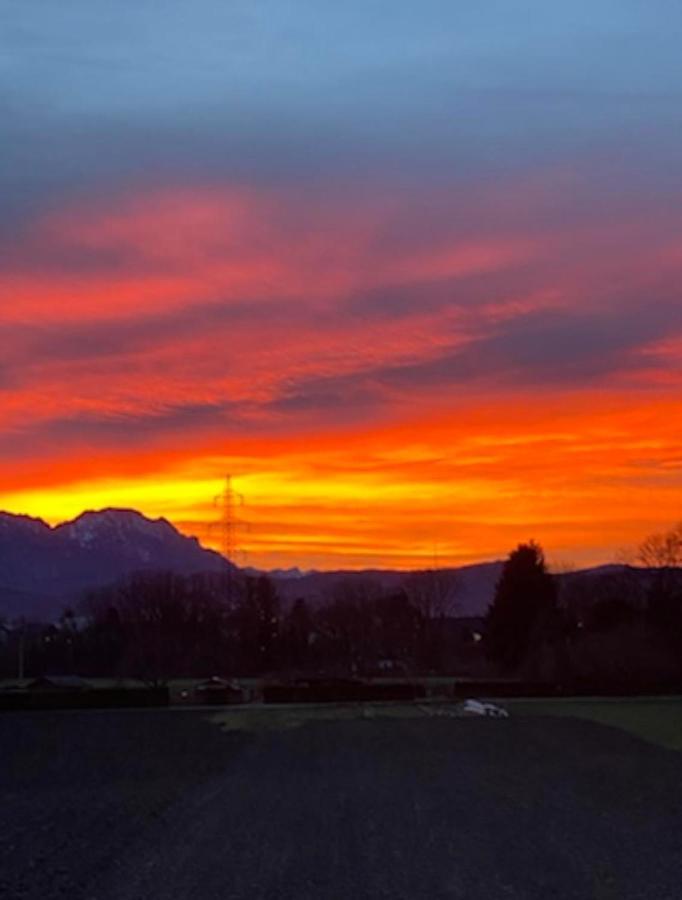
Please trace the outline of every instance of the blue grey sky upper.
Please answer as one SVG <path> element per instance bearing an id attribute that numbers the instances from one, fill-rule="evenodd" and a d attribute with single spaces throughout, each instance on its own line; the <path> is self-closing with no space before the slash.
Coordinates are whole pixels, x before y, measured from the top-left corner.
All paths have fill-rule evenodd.
<path id="1" fill-rule="evenodd" d="M 0 103 L 4 131 L 1 184 L 7 212 L 47 202 L 53 190 L 136 178 L 207 176 L 296 183 L 321 177 L 346 177 L 390 171 L 406 177 L 470 177 L 472 172 L 561 163 L 566 157 L 616 147 L 620 158 L 636 153 L 639 172 L 648 156 L 662 178 L 680 147 L 674 131 L 682 125 L 682 67 L 679 62 L 682 6 L 670 0 L 605 0 L 558 3 L 536 0 L 461 2 L 327 2 L 320 0 L 229 2 L 42 0 L 1 0 Z"/>

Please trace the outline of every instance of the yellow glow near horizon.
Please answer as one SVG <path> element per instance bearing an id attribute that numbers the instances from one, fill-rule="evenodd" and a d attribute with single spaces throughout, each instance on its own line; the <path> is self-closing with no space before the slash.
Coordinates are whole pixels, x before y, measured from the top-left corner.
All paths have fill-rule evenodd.
<path id="1" fill-rule="evenodd" d="M 112 507 L 134 508 L 151 517 L 165 516 L 183 531 L 198 537 L 205 545 L 219 548 L 219 532 L 211 526 L 220 518 L 213 499 L 222 491 L 225 471 L 236 471 L 233 486 L 247 501 L 237 514 L 250 524 L 239 533 L 238 543 L 250 564 L 265 567 L 298 565 L 304 568 L 422 567 L 431 564 L 436 553 L 441 565 L 454 565 L 501 557 L 520 540 L 538 538 L 553 559 L 588 564 L 611 560 L 624 547 L 634 545 L 646 532 L 676 518 L 682 496 L 679 474 L 668 465 L 673 444 L 670 438 L 640 438 L 632 429 L 596 443 L 588 426 L 581 442 L 568 440 L 565 433 L 538 429 L 537 440 L 520 428 L 513 434 L 503 423 L 498 438 L 488 436 L 484 443 L 495 452 L 472 455 L 469 448 L 483 439 L 467 432 L 467 422 L 453 432 L 436 423 L 423 423 L 419 444 L 403 441 L 402 430 L 385 436 L 384 446 L 375 433 L 352 437 L 344 446 L 328 438 L 302 446 L 259 447 L 250 454 L 191 456 L 165 463 L 155 475 L 146 470 L 109 478 L 74 479 L 73 474 L 53 483 L 0 493 L 0 507 L 12 512 L 33 515 L 54 524 L 75 517 L 85 510 Z M 657 479 L 657 507 L 651 507 L 651 488 L 642 474 L 641 453 L 653 454 L 647 477 Z"/>
<path id="2" fill-rule="evenodd" d="M 101 479 L 94 482 L 70 483 L 66 488 L 26 490 L 2 495 L 2 506 L 6 511 L 38 517 L 53 525 L 72 519 L 87 510 L 98 510 L 109 507 L 137 509 L 150 517 L 170 517 L 177 518 L 196 510 L 198 498 L 207 497 L 209 505 L 222 488 L 222 481 L 214 479 L 202 481 L 166 480 L 153 483 L 146 479 L 129 479 L 125 480 Z"/>

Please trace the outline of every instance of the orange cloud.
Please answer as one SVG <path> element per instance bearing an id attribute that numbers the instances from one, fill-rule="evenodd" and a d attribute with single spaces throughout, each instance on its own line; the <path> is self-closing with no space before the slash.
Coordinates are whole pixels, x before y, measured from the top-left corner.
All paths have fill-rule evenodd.
<path id="1" fill-rule="evenodd" d="M 556 556 L 584 562 L 607 559 L 621 546 L 680 515 L 680 339 L 676 297 L 652 276 L 649 263 L 659 252 L 655 239 L 633 225 L 541 228 L 523 205 L 536 202 L 547 216 L 546 187 L 541 191 L 483 197 L 471 225 L 443 214 L 427 238 L 422 232 L 427 216 L 404 197 L 301 197 L 287 193 L 205 188 L 156 191 L 63 210 L 40 220 L 14 239 L 12 265 L 2 281 L 0 388 L 2 400 L 0 506 L 59 520 L 92 505 L 133 505 L 150 514 L 164 514 L 214 544 L 212 499 L 228 470 L 247 499 L 251 529 L 241 537 L 252 564 L 318 566 L 425 565 L 437 554 L 444 564 L 500 556 L 517 541 L 536 536 Z M 639 299 L 639 287 L 661 292 L 656 306 Z"/>

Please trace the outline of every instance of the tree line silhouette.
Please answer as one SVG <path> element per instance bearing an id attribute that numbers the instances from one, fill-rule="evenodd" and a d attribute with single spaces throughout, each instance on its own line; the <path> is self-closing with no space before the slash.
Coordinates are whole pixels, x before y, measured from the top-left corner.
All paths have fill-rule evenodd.
<path id="1" fill-rule="evenodd" d="M 564 575 L 560 580 L 548 571 L 542 548 L 533 541 L 517 546 L 506 560 L 487 614 L 479 620 L 457 618 L 457 576 L 437 570 L 411 574 L 399 589 L 387 591 L 370 578 L 341 581 L 324 603 L 313 605 L 301 598 L 284 605 L 273 581 L 265 575 L 235 581 L 213 573 L 186 577 L 166 572 L 134 575 L 120 583 L 92 592 L 77 611 L 67 610 L 57 624 L 26 626 L 20 635 L 27 672 L 137 678 L 156 685 L 179 676 L 228 675 L 282 677 L 301 675 L 502 675 L 567 686 L 585 684 L 637 687 L 679 684 L 682 680 L 682 525 L 646 540 L 638 550 L 639 567 L 617 567 L 600 575 Z M 15 675 L 18 630 L 10 630 L 0 653 L 2 675 Z"/>
<path id="2" fill-rule="evenodd" d="M 452 618 L 453 578 L 440 572 L 414 573 L 401 591 L 386 592 L 371 579 L 352 579 L 337 585 L 329 601 L 315 607 L 302 598 L 284 606 L 273 581 L 265 575 L 240 579 L 213 574 L 189 576 L 161 572 L 136 574 L 122 582 L 91 592 L 77 612 L 68 609 L 57 624 L 33 628 L 26 649 L 26 670 L 57 674 L 71 671 L 91 675 L 132 677 L 155 683 L 179 676 L 234 675 L 248 676 L 278 673 L 364 674 L 385 672 L 440 671 L 447 669 L 454 644 L 466 642 L 465 630 Z M 1 657 L 5 674 L 11 667 L 10 654 Z"/>

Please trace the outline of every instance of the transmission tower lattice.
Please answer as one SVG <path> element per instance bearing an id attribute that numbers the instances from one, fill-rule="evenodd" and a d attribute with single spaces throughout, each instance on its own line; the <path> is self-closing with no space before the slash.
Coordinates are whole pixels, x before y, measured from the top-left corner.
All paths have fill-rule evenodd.
<path id="1" fill-rule="evenodd" d="M 237 550 L 237 530 L 243 523 L 237 515 L 237 509 L 244 506 L 244 497 L 234 489 L 231 475 L 228 474 L 225 478 L 223 489 L 213 500 L 220 513 L 219 521 L 214 524 L 220 528 L 220 550 L 227 563 L 224 575 L 224 590 L 229 603 L 233 601 L 235 587 L 234 578 Z"/>
<path id="2" fill-rule="evenodd" d="M 220 530 L 220 549 L 222 554 L 229 562 L 234 563 L 237 550 L 237 530 L 241 523 L 236 510 L 244 506 L 244 497 L 234 489 L 231 475 L 227 474 L 222 492 L 213 499 L 220 512 L 220 518 L 218 523 Z"/>

